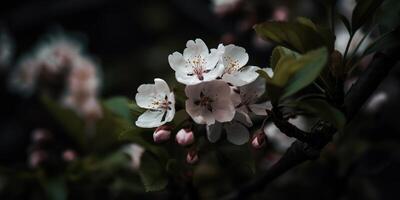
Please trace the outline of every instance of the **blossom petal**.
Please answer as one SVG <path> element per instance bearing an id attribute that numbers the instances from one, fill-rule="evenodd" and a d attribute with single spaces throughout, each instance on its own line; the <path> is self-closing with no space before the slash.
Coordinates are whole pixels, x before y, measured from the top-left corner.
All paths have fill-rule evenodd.
<path id="1" fill-rule="evenodd" d="M 176 72 L 175 75 L 176 78 L 178 82 L 182 83 L 186 85 L 195 85 L 200 83 L 203 81 L 201 81 L 195 76 L 189 76 L 185 73 L 180 72 Z"/>
<path id="2" fill-rule="evenodd" d="M 168 58 L 169 65 L 170 65 L 172 69 L 176 71 L 188 73 L 191 70 L 187 67 L 186 63 L 185 59 L 184 59 L 182 54 L 178 52 L 174 52 L 174 53 L 169 55 Z"/>
<path id="3" fill-rule="evenodd" d="M 135 97 L 136 102 L 138 106 L 143 108 L 150 109 L 154 109 L 154 107 L 152 104 L 155 98 L 156 99 L 164 99 L 166 94 L 167 96 L 170 92 L 170 90 L 167 84 L 164 80 L 158 78 L 154 79 L 155 84 L 143 84 L 139 86 L 137 90 L 138 92 Z"/>
<path id="4" fill-rule="evenodd" d="M 237 123 L 228 123 L 224 125 L 224 127 L 226 131 L 228 141 L 229 141 L 234 144 L 239 145 L 245 144 L 249 139 L 249 132 L 247 128 L 241 124 L 236 122 Z"/>
<path id="5" fill-rule="evenodd" d="M 187 85 L 185 88 L 185 93 L 186 95 L 189 99 L 198 100 L 200 99 L 200 94 L 202 91 L 203 87 L 201 87 L 201 84 L 197 84 L 199 85 Z"/>
<path id="6" fill-rule="evenodd" d="M 219 102 L 219 99 L 223 99 L 225 100 L 230 99 L 230 96 L 231 90 L 229 86 L 226 82 L 218 80 L 214 81 L 208 82 L 203 83 L 202 87 L 204 88 L 203 90 L 206 96 L 215 97 Z"/>
<path id="7" fill-rule="evenodd" d="M 245 49 L 241 47 L 230 44 L 230 45 L 225 46 L 225 49 L 223 57 L 223 63 L 225 67 L 227 67 L 231 65 L 233 61 L 234 62 L 237 63 L 239 69 L 242 67 L 247 64 L 249 58 L 247 53 Z"/>
<path id="8" fill-rule="evenodd" d="M 213 110 L 212 112 L 214 117 L 215 117 L 215 120 L 219 122 L 227 122 L 231 121 L 234 117 L 235 113 L 235 109 L 232 102 L 228 101 L 218 101 L 212 104 Z"/>
<path id="9" fill-rule="evenodd" d="M 152 128 L 160 126 L 166 123 L 165 119 L 164 121 L 162 120 L 164 113 L 165 112 L 159 111 L 148 110 L 139 116 L 136 122 L 135 121 L 136 126 L 144 128 Z"/>
<path id="10" fill-rule="evenodd" d="M 231 73 L 232 74 L 224 74 L 222 78 L 223 80 L 232 84 L 232 85 L 239 86 L 243 86 L 252 82 L 256 80 L 258 76 L 257 70 L 261 68 L 254 66 L 248 66 L 239 71 Z"/>
<path id="11" fill-rule="evenodd" d="M 237 111 L 234 117 L 234 120 L 241 123 L 246 126 L 249 127 L 251 127 L 253 124 L 250 117 L 247 113 L 239 111 Z"/>
<path id="12" fill-rule="evenodd" d="M 183 56 L 185 60 L 190 60 L 195 57 L 198 56 L 200 56 L 204 58 L 208 56 L 209 52 L 208 48 L 204 42 L 204 41 L 200 39 L 198 39 L 194 40 L 196 41 L 190 40 L 186 43 L 186 47 L 188 47 L 184 49 Z"/>
<path id="13" fill-rule="evenodd" d="M 222 124 L 217 122 L 211 125 L 207 125 L 207 137 L 210 142 L 214 143 L 220 138 L 222 131 Z"/>
<path id="14" fill-rule="evenodd" d="M 266 116 L 267 114 L 266 109 L 270 110 L 272 109 L 272 105 L 270 101 L 267 102 L 258 104 L 255 104 L 249 105 L 250 110 L 255 114 L 258 115 L 262 116 Z"/>
<path id="15" fill-rule="evenodd" d="M 166 122 L 171 122 L 173 120 L 175 113 L 175 100 L 174 93 L 171 92 L 168 98 L 171 103 L 169 106 L 170 108 L 167 112 L 165 119 Z"/>
<path id="16" fill-rule="evenodd" d="M 186 110 L 186 111 L 197 124 L 213 124 L 215 123 L 215 119 L 212 112 L 205 109 L 204 108 L 194 104 L 191 100 L 186 100 L 185 104 Z"/>
<path id="17" fill-rule="evenodd" d="M 154 98 L 155 90 L 154 84 L 143 84 L 139 86 L 138 91 L 138 92 L 135 97 L 135 100 L 138 106 L 144 108 L 148 109 L 152 108 L 152 103 Z"/>
<path id="18" fill-rule="evenodd" d="M 170 93 L 170 89 L 168 85 L 164 80 L 159 78 L 155 78 L 154 80 L 155 84 L 155 89 L 158 95 L 159 94 L 160 96 L 164 96 L 169 94 Z"/>

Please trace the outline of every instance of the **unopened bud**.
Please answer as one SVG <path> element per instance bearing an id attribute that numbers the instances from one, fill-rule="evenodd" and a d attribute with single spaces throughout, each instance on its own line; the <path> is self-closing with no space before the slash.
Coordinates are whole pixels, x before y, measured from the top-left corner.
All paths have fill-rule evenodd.
<path id="1" fill-rule="evenodd" d="M 183 146 L 186 146 L 192 144 L 194 141 L 194 136 L 193 132 L 189 129 L 180 129 L 176 135 L 176 139 L 177 143 Z"/>
<path id="2" fill-rule="evenodd" d="M 69 162 L 70 162 L 76 159 L 77 156 L 75 151 L 70 149 L 66 150 L 65 150 L 62 155 L 64 161 Z"/>
<path id="3" fill-rule="evenodd" d="M 33 142 L 38 143 L 43 142 L 47 140 L 51 137 L 49 132 L 47 130 L 43 129 L 35 129 L 32 134 L 32 138 Z"/>
<path id="4" fill-rule="evenodd" d="M 154 142 L 159 143 L 168 140 L 170 137 L 172 128 L 170 126 L 166 125 L 161 125 L 163 126 L 158 127 L 155 131 L 153 135 Z"/>
<path id="5" fill-rule="evenodd" d="M 35 150 L 37 151 L 33 151 L 29 156 L 29 163 L 30 167 L 35 168 L 39 167 L 39 166 L 45 162 L 48 157 L 48 155 L 45 151 L 41 150 Z"/>
<path id="6" fill-rule="evenodd" d="M 265 133 L 261 130 L 257 131 L 253 136 L 252 141 L 252 146 L 257 149 L 259 149 L 265 145 L 266 141 L 266 137 Z"/>
<path id="7" fill-rule="evenodd" d="M 198 160 L 199 159 L 198 154 L 196 150 L 192 150 L 188 152 L 187 155 L 186 159 L 187 163 L 191 164 L 195 164 Z"/>

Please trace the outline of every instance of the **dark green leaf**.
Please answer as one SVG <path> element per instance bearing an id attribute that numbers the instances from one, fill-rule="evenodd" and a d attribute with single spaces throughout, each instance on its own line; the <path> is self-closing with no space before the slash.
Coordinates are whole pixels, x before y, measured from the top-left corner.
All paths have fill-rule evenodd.
<path id="1" fill-rule="evenodd" d="M 374 16 L 375 11 L 376 11 L 383 1 L 384 0 L 358 0 L 356 6 L 353 11 L 352 18 L 352 30 L 353 34 L 357 30 L 363 25 L 370 19 Z"/>
<path id="2" fill-rule="evenodd" d="M 298 57 L 299 55 L 298 53 L 291 50 L 282 46 L 278 46 L 274 48 L 272 52 L 271 59 L 270 58 L 271 62 L 270 67 L 274 70 L 276 65 L 278 64 L 279 60 L 281 60 L 282 57 L 290 56 L 293 57 Z M 267 75 L 265 72 L 264 73 Z M 261 71 L 260 73 L 262 73 Z"/>
<path id="3" fill-rule="evenodd" d="M 47 180 L 46 179 L 44 184 L 46 193 L 49 200 L 66 200 L 67 198 L 67 190 L 65 182 L 63 178 L 59 177 L 55 177 Z"/>
<path id="4" fill-rule="evenodd" d="M 303 53 L 318 48 L 322 46 L 328 46 L 329 49 L 332 44 L 326 44 L 324 38 L 314 29 L 310 26 L 309 21 L 302 19 L 303 22 L 307 21 L 307 24 L 300 23 L 299 21 L 293 22 L 265 22 L 260 24 L 256 24 L 254 28 L 258 35 L 264 39 L 269 40 L 293 50 Z"/>
<path id="5" fill-rule="evenodd" d="M 85 138 L 85 131 L 84 133 L 85 126 L 84 121 L 73 111 L 71 109 L 65 108 L 60 104 L 48 96 L 42 94 L 41 99 L 41 100 L 47 109 L 54 117 L 65 129 L 69 136 L 73 138 L 76 142 L 82 146 L 84 142 Z"/>
<path id="6" fill-rule="evenodd" d="M 167 177 L 164 169 L 157 160 L 157 159 L 147 152 L 146 152 L 142 154 L 141 162 L 139 172 L 139 174 L 147 192 L 163 190 L 167 185 L 168 181 L 167 182 Z"/>
<path id="7" fill-rule="evenodd" d="M 114 113 L 124 118 L 129 121 L 133 121 L 132 114 L 131 116 L 130 110 L 130 106 L 132 106 L 133 105 L 129 104 L 129 100 L 125 97 L 120 97 L 120 96 L 118 97 L 113 97 L 108 99 L 103 102 L 105 107 Z"/>
<path id="8" fill-rule="evenodd" d="M 316 50 L 309 52 L 297 58 L 289 57 L 285 57 L 281 58 L 281 59 L 276 67 L 272 81 L 273 84 L 281 88 L 282 88 L 281 99 L 285 98 L 297 92 L 305 87 L 310 84 L 318 77 L 322 70 L 326 65 L 328 57 L 328 53 L 326 48 L 321 48 Z"/>

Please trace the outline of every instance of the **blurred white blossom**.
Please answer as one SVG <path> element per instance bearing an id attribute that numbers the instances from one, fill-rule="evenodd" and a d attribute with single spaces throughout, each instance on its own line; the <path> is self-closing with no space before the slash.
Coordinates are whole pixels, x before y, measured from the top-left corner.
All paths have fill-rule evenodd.
<path id="1" fill-rule="evenodd" d="M 135 170 L 139 169 L 141 161 L 141 158 L 143 154 L 145 151 L 145 149 L 141 146 L 137 144 L 133 143 L 132 143 L 123 147 L 122 151 L 128 155 L 130 157 L 131 161 L 130 167 Z"/>
<path id="2" fill-rule="evenodd" d="M 14 53 L 14 45 L 12 40 L 10 36 L 5 32 L 0 32 L 0 69 L 7 67 L 10 63 Z"/>
<path id="3" fill-rule="evenodd" d="M 72 109 L 79 115 L 89 121 L 94 121 L 98 119 L 102 116 L 102 111 L 98 99 L 99 79 L 98 68 L 95 62 L 83 54 L 83 47 L 76 41 L 63 36 L 57 36 L 43 42 L 29 55 L 25 55 L 18 64 L 11 77 L 10 83 L 13 88 L 22 93 L 28 95 L 32 93 L 40 79 L 46 76 L 54 77 L 61 74 L 66 73 L 66 90 L 61 100 L 66 106 Z"/>
<path id="4" fill-rule="evenodd" d="M 217 14 L 221 15 L 225 15 L 225 14 L 230 12 L 236 9 L 239 4 L 242 0 L 212 0 L 213 11 Z"/>

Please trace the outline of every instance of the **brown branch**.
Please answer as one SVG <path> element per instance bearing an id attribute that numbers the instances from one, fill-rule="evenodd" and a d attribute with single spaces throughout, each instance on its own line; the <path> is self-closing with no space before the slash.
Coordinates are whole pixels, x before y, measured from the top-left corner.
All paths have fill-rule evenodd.
<path id="1" fill-rule="evenodd" d="M 322 121 L 316 125 L 310 133 L 304 132 L 288 122 L 280 116 L 280 112 L 274 111 L 275 116 L 271 117 L 276 126 L 284 133 L 290 137 L 294 137 L 298 140 L 292 144 L 290 148 L 285 153 L 280 160 L 261 176 L 245 185 L 234 192 L 224 197 L 223 199 L 244 199 L 249 195 L 263 189 L 276 178 L 293 168 L 309 160 L 313 160 L 318 158 L 321 149 L 330 142 L 332 137 L 336 131 L 330 124 Z M 378 53 L 373 59 L 368 68 L 360 77 L 358 81 L 351 89 L 344 100 L 346 115 L 348 122 L 351 120 L 373 92 L 384 79 L 389 72 L 398 61 L 395 54 L 399 49 L 392 49 L 386 54 Z"/>

